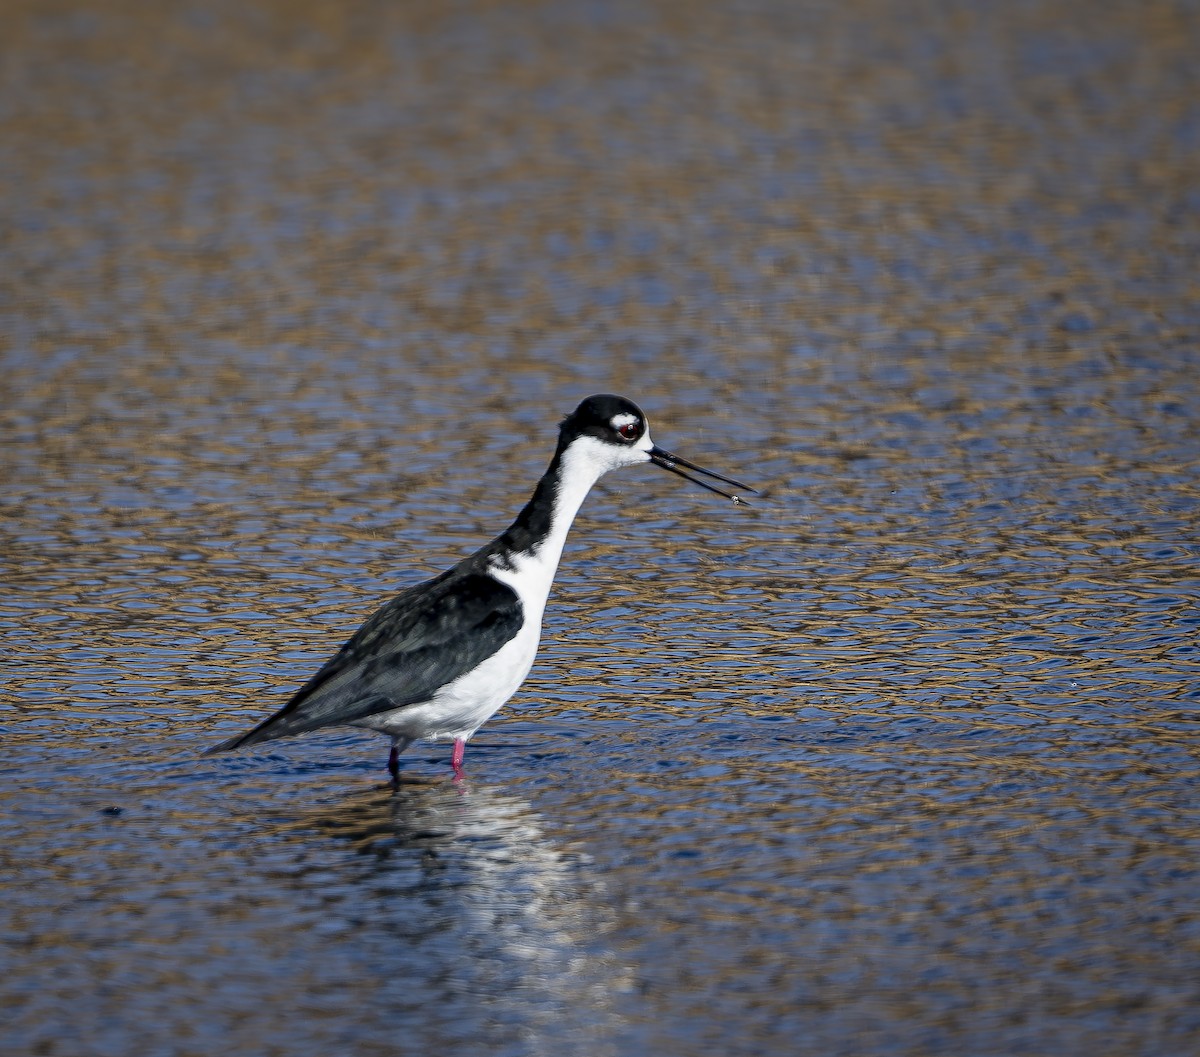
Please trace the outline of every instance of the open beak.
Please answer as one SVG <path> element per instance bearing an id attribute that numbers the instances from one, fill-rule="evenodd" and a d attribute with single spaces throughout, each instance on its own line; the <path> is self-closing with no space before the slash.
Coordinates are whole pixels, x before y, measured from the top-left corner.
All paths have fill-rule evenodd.
<path id="1" fill-rule="evenodd" d="M 729 499 L 735 504 L 748 505 L 741 495 L 724 490 L 685 472 L 682 467 L 730 485 L 741 490 L 756 493 L 756 489 L 735 480 L 699 466 L 661 448 L 655 445 L 649 452 L 651 462 L 706 489 Z"/>

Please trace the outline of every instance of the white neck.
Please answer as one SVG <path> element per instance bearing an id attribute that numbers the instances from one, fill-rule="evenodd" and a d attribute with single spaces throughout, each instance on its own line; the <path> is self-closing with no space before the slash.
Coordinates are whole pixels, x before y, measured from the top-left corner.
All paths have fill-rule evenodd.
<path id="1" fill-rule="evenodd" d="M 539 621 L 570 529 L 581 505 L 595 483 L 603 474 L 620 466 L 646 461 L 644 451 L 622 450 L 588 437 L 581 437 L 572 442 L 561 455 L 557 467 L 549 529 L 529 550 L 512 553 L 503 560 L 492 559 L 490 570 L 494 576 L 513 587 L 521 597 L 526 619 Z M 648 435 L 644 443 L 649 446 Z"/>

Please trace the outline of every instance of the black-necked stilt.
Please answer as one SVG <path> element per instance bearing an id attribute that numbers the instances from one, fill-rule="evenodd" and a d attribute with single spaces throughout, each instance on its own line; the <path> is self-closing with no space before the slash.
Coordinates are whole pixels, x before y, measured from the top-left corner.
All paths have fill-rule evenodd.
<path id="1" fill-rule="evenodd" d="M 740 504 L 741 497 L 689 475 L 683 467 L 743 490 L 748 486 L 670 454 L 652 442 L 645 416 L 632 401 L 613 395 L 595 395 L 585 400 L 561 423 L 557 450 L 529 501 L 506 532 L 436 578 L 403 591 L 377 611 L 279 711 L 251 730 L 208 749 L 213 753 L 329 726 L 360 726 L 386 733 L 393 739 L 388 767 L 393 780 L 398 780 L 398 756 L 414 739 L 453 740 L 452 767 L 460 777 L 466 741 L 514 694 L 530 670 L 538 648 L 543 610 L 570 526 L 590 487 L 609 470 L 649 461 Z"/>

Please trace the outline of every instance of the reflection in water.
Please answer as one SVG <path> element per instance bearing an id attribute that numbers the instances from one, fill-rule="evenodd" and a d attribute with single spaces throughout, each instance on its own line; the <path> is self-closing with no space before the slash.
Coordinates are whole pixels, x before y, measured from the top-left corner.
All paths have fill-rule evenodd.
<path id="1" fill-rule="evenodd" d="M 610 1054 L 621 1023 L 611 1000 L 629 986 L 606 939 L 615 921 L 601 885 L 581 855 L 547 835 L 545 824 L 524 800 L 475 783 L 446 780 L 366 790 L 264 831 L 306 842 L 313 831 L 353 850 L 355 858 L 344 861 L 344 884 L 331 884 L 326 876 L 302 881 L 316 884 L 327 915 L 363 919 L 360 942 L 371 973 L 380 979 L 375 1000 L 390 1006 L 395 1014 L 431 1006 L 448 1012 L 467 1002 L 494 1008 L 484 1016 L 502 1025 L 519 1025 L 521 1035 L 536 1039 L 529 1053 L 562 1053 L 559 1047 L 601 1055 Z"/>

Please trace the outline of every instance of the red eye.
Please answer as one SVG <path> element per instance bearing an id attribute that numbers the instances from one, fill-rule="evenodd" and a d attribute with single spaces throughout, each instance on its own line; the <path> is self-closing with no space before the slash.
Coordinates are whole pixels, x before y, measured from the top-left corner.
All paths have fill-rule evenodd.
<path id="1" fill-rule="evenodd" d="M 638 423 L 634 422 L 630 422 L 618 427 L 618 433 L 625 439 L 631 441 L 637 439 L 640 433 L 640 429 Z"/>

